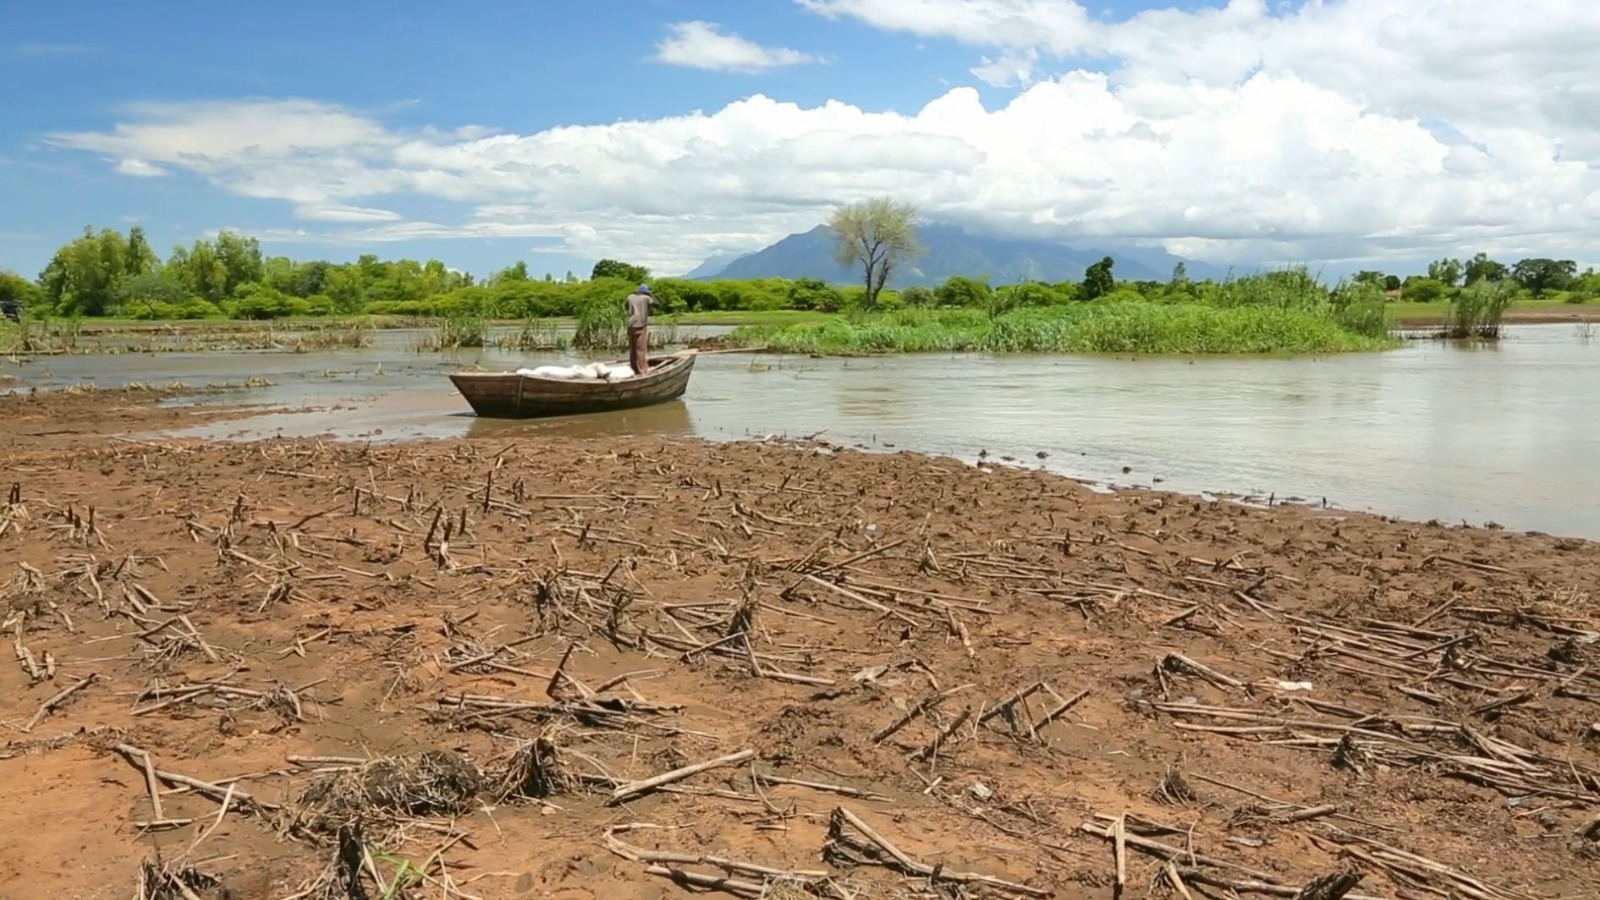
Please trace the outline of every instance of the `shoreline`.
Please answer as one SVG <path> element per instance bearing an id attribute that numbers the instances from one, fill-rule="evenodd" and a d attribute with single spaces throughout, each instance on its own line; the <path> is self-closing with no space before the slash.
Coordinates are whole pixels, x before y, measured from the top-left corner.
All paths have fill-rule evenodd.
<path id="1" fill-rule="evenodd" d="M 67 418 L 74 427 L 45 432 L 79 434 L 91 441 L 107 435 L 101 431 L 108 422 L 137 423 L 148 418 L 149 425 L 135 425 L 109 439 L 142 443 L 206 446 L 214 444 L 244 445 L 283 440 L 394 447 L 460 442 L 546 440 L 546 436 L 428 435 L 390 431 L 376 434 L 301 429 L 282 434 L 253 425 L 254 420 L 288 415 L 323 416 L 340 404 L 322 407 L 253 401 L 249 395 L 255 384 L 165 385 L 133 383 L 124 388 L 73 387 L 8 393 L 0 380 L 0 417 L 26 422 L 26 417 Z M 755 436 L 735 437 L 653 434 L 645 437 L 711 447 L 748 445 L 789 448 L 801 453 L 857 453 L 879 458 L 903 456 L 958 465 L 984 476 L 1000 471 L 1041 474 L 1099 493 L 1143 495 L 1166 501 L 1217 503 L 1270 512 L 1294 508 L 1329 515 L 1360 516 L 1391 524 L 1459 529 L 1600 543 L 1600 537 L 1506 524 L 1493 518 L 1474 523 L 1437 514 L 1408 516 L 1328 498 L 1267 490 L 1231 490 L 1200 486 L 1168 487 L 1159 476 L 1152 482 L 1120 482 L 1113 476 L 1090 475 L 1071 467 L 1033 461 L 1034 449 L 1025 448 L 969 455 L 863 442 L 843 443 L 827 438 L 825 433 L 797 435 L 776 432 Z M 7 405 L 23 404 L 22 418 L 7 410 Z M 561 435 L 557 441 L 583 440 Z M 184 434 L 192 429 L 206 432 L 199 435 Z"/>
<path id="2" fill-rule="evenodd" d="M 1285 893 L 1347 864 L 1339 847 L 1371 840 L 1428 859 L 1440 884 L 1465 884 L 1486 854 L 1504 862 L 1479 877 L 1494 895 L 1573 895 L 1600 886 L 1575 835 L 1600 799 L 1600 752 L 1589 738 L 1600 660 L 1581 636 L 1600 627 L 1587 587 L 1600 582 L 1600 544 L 1291 507 L 1264 510 L 1141 488 L 1102 493 L 1063 476 L 900 451 L 882 454 L 779 442 L 658 438 L 472 438 L 383 445 L 278 438 L 247 443 L 126 439 L 153 426 L 227 416 L 227 408 L 154 406 L 160 393 L 113 395 L 0 398 L 10 496 L 0 508 L 0 553 L 20 564 L 0 586 L 20 660 L 0 669 L 5 720 L 29 725 L 0 746 L 15 775 L 0 789 L 15 821 L 0 837 L 0 891 L 120 899 L 153 849 L 131 824 L 166 818 L 165 865 L 194 868 L 237 896 L 285 896 L 315 881 L 339 852 L 339 816 L 360 813 L 364 845 L 387 876 L 405 858 L 479 897 L 674 898 L 673 870 L 715 876 L 702 853 L 885 896 L 903 874 L 820 851 L 888 842 L 909 860 L 1027 888 L 1007 895 L 1070 898 L 1111 871 L 1114 820 L 1129 822 L 1125 867 L 1133 884 L 1160 876 L 1163 837 L 1141 823 L 1170 823 L 1201 858 L 1178 875 L 1196 884 L 1249 878 Z M 1362 893 L 1390 896 L 1408 883 L 1399 862 L 1366 869 Z M 406 791 L 428 791 L 433 812 L 383 806 Z M 225 782 L 243 807 L 218 817 Z M 1536 812 L 1505 800 L 1543 792 Z M 664 827 L 615 832 L 617 819 Z"/>

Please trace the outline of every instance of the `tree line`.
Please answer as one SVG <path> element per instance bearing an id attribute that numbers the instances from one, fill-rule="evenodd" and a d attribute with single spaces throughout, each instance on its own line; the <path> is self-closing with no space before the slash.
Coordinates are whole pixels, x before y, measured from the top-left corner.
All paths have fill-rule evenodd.
<path id="1" fill-rule="evenodd" d="M 1090 265 L 1081 281 L 991 286 L 983 277 L 955 276 L 936 286 L 888 290 L 888 281 L 919 255 L 914 207 L 881 199 L 841 207 L 830 221 L 838 238 L 839 261 L 860 267 L 863 279 L 854 286 L 829 284 L 819 279 L 770 279 L 703 281 L 654 277 L 647 267 L 612 259 L 598 261 L 584 279 L 573 273 L 534 275 L 522 261 L 480 279 L 435 260 L 383 260 L 369 253 L 347 263 L 266 256 L 256 239 L 229 232 L 176 247 L 164 260 L 153 250 L 141 228 L 86 230 L 82 235 L 59 248 L 35 280 L 0 270 L 0 303 L 19 305 L 32 315 L 170 320 L 226 317 L 252 319 L 355 314 L 529 318 L 572 316 L 594 304 L 614 304 L 639 282 L 650 281 L 664 312 L 889 309 L 900 307 L 962 307 L 998 310 L 1101 299 L 1173 302 L 1204 298 L 1219 288 L 1215 282 L 1190 280 L 1180 263 L 1167 281 L 1117 280 L 1111 257 Z M 1587 302 L 1600 296 L 1600 277 L 1593 269 L 1580 273 L 1574 261 L 1533 258 L 1507 265 L 1480 253 L 1466 260 L 1440 259 L 1424 273 L 1405 277 L 1376 271 L 1360 271 L 1351 280 L 1409 301 L 1442 302 L 1479 283 L 1502 285 L 1533 297 Z M 1286 271 L 1249 276 L 1268 284 L 1305 276 Z"/>

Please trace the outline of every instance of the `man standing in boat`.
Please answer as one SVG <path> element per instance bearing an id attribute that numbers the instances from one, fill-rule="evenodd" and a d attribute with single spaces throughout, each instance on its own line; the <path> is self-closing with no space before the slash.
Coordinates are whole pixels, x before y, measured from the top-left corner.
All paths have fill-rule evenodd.
<path id="1" fill-rule="evenodd" d="M 650 308 L 653 302 L 653 297 L 649 284 L 642 284 L 626 298 L 626 321 L 629 349 L 629 362 L 636 375 L 645 375 L 649 369 L 648 346 L 648 325 Z"/>

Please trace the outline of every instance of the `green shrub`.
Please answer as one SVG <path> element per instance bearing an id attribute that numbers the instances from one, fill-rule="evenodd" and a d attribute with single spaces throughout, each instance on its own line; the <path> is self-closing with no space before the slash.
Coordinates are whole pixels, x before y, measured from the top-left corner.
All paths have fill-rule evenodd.
<path id="1" fill-rule="evenodd" d="M 1479 338 L 1492 339 L 1498 337 L 1504 313 L 1516 297 L 1518 291 L 1511 282 L 1479 280 L 1457 292 L 1446 314 L 1444 329 L 1446 335 L 1455 338 Z"/>
<path id="2" fill-rule="evenodd" d="M 993 297 L 993 290 L 987 282 L 963 276 L 955 276 L 948 279 L 934 291 L 939 306 L 983 309 L 990 308 Z"/>
<path id="3" fill-rule="evenodd" d="M 822 354 L 852 354 L 886 352 L 979 351 L 998 353 L 1246 354 L 1339 352 L 1379 349 L 1391 345 L 1390 339 L 1354 333 L 1339 323 L 1328 309 L 1313 311 L 1259 305 L 1232 307 L 1142 302 L 1109 302 L 1102 301 L 1044 308 L 1021 308 L 996 315 L 973 309 L 879 313 L 791 326 L 738 328 L 729 337 L 730 343 L 745 346 L 767 346 L 779 352 Z"/>
<path id="4" fill-rule="evenodd" d="M 1342 285 L 1334 291 L 1330 299 L 1335 321 L 1347 330 L 1359 335 L 1376 338 L 1389 334 L 1389 324 L 1387 318 L 1387 297 L 1383 290 L 1368 282 L 1350 282 Z"/>

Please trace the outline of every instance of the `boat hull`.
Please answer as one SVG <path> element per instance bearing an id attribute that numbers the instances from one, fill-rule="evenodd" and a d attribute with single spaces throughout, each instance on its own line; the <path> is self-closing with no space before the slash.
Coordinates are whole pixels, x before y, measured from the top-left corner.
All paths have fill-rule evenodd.
<path id="1" fill-rule="evenodd" d="M 585 414 L 637 408 L 671 401 L 683 397 L 693 370 L 696 354 L 689 352 L 651 359 L 651 371 L 646 375 L 612 381 L 572 381 L 532 377 L 513 373 L 454 373 L 450 377 L 457 389 L 480 418 L 536 418 Z"/>

